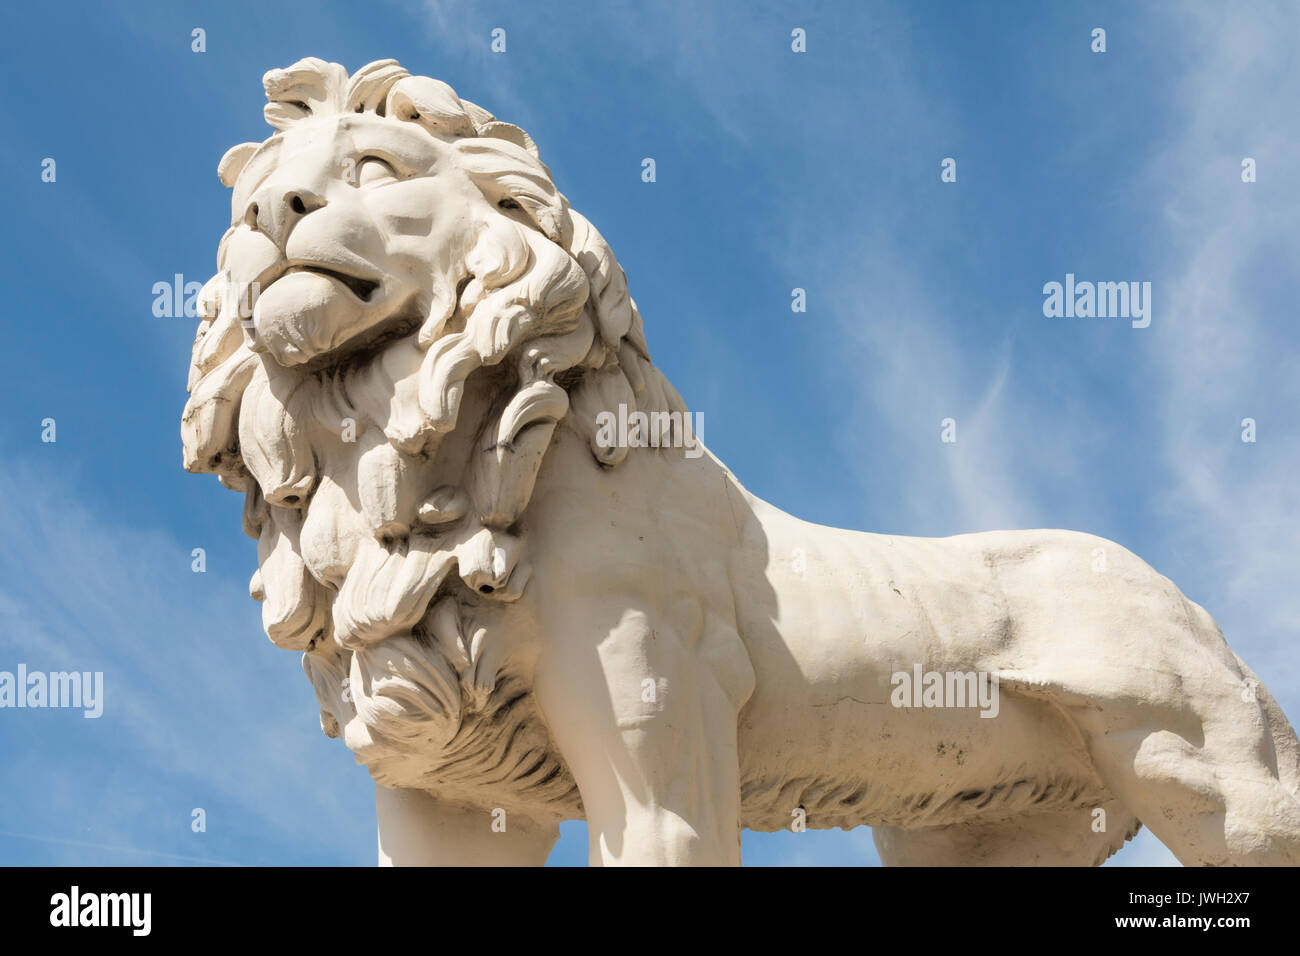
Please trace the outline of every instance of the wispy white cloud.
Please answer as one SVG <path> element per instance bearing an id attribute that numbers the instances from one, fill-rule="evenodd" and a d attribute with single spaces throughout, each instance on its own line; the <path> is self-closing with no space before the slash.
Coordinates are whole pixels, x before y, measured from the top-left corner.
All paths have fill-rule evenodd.
<path id="1" fill-rule="evenodd" d="M 1300 138 L 1294 120 L 1300 77 L 1292 65 L 1294 38 L 1300 34 L 1300 12 L 1293 4 L 1257 4 L 1241 9 L 1212 4 L 1178 7 L 1176 16 L 1156 16 L 1153 28 L 1187 51 L 1172 106 L 1185 120 L 1154 157 L 1140 185 L 1162 199 L 1166 220 L 1155 234 L 1163 266 L 1154 394 L 1166 428 L 1165 455 L 1172 480 L 1161 514 L 1181 563 L 1176 580 L 1216 616 L 1232 644 L 1273 691 L 1293 719 L 1300 717 L 1300 669 L 1294 649 L 1300 636 L 1300 456 L 1300 356 L 1296 349 L 1294 303 L 1300 292 L 1295 265 L 1300 258 L 1300 193 L 1293 172 L 1300 157 Z M 1240 165 L 1246 156 L 1257 160 L 1258 183 L 1242 183 Z M 1242 419 L 1256 419 L 1259 439 L 1253 444 L 1241 442 Z"/>

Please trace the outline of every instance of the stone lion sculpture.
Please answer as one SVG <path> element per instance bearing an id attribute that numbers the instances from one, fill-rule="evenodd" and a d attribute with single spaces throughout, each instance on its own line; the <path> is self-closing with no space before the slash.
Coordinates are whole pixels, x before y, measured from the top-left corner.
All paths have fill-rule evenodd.
<path id="1" fill-rule="evenodd" d="M 531 138 L 433 79 L 411 75 L 390 59 L 348 73 L 339 65 L 310 58 L 264 76 L 271 138 L 230 149 L 218 171 L 233 193 L 231 225 L 219 244 L 217 276 L 204 287 L 182 427 L 185 466 L 244 494 L 243 530 L 259 543 L 251 590 L 273 643 L 301 653 L 329 736 L 340 736 L 375 779 L 381 863 L 541 864 L 566 818 L 587 820 L 592 864 L 739 864 L 741 831 L 870 826 L 885 864 L 1100 864 L 1145 824 L 1186 864 L 1300 864 L 1300 744 L 1275 700 L 1227 645 L 1211 617 L 1142 561 L 1114 543 L 1067 531 L 1015 531 L 926 539 L 841 531 L 800 521 L 750 495 L 691 431 L 687 407 L 653 363 L 623 272 L 601 234 L 560 195 Z"/>

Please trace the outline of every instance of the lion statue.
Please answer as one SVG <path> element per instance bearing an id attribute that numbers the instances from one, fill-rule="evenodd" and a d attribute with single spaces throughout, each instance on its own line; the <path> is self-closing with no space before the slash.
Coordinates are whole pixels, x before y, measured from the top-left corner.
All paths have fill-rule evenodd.
<path id="1" fill-rule="evenodd" d="M 869 826 L 886 865 L 1100 864 L 1145 824 L 1185 864 L 1300 864 L 1300 743 L 1273 697 L 1228 646 L 1211 617 L 1141 560 L 1112 542 L 1068 531 L 1006 531 L 930 540 L 845 531 L 805 523 L 752 496 L 700 442 L 686 405 L 654 364 L 623 272 L 602 235 L 561 196 L 531 137 L 436 81 L 380 60 L 350 75 L 340 65 L 308 58 L 264 76 L 271 138 L 231 148 L 218 173 L 233 193 L 231 224 L 218 246 L 218 274 L 203 287 L 182 427 L 185 466 L 244 494 L 243 527 L 259 549 L 250 589 L 274 644 L 301 653 L 329 736 L 340 736 L 376 781 L 380 862 L 391 864 L 542 864 L 566 819 L 586 819 L 592 864 L 739 864 L 742 831 Z"/>

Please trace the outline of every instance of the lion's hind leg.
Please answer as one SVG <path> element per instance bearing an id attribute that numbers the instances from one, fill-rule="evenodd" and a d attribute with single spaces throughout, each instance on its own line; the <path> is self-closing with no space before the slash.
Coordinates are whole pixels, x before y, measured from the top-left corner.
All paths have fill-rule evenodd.
<path id="1" fill-rule="evenodd" d="M 1098 808 L 1063 808 L 1035 812 L 996 821 L 976 821 L 912 829 L 884 826 L 873 827 L 873 837 L 883 865 L 893 866 L 1099 866 L 1139 831 L 1138 819 L 1113 800 Z"/>
<path id="2" fill-rule="evenodd" d="M 1116 544 L 1100 542 L 1108 561 L 1085 572 L 1091 541 L 1057 534 L 1045 543 L 1036 560 L 1003 565 L 999 572 L 1017 623 L 1015 670 L 999 670 L 1000 688 L 1056 704 L 1076 728 L 1093 770 L 1106 792 L 1136 817 L 1186 865 L 1300 865 L 1300 800 L 1294 795 L 1300 776 L 1300 744 L 1280 708 L 1233 653 L 1213 619 L 1169 581 Z M 1073 582 L 1069 589 L 1040 587 L 1048 580 Z"/>
<path id="3" fill-rule="evenodd" d="M 1108 787 L 1186 865 L 1300 865 L 1300 802 L 1284 786 L 1270 765 L 1274 747 L 1262 716 L 1220 714 L 1191 731 L 1178 721 L 1161 721 L 1125 729 L 1105 725 L 1096 711 L 1079 717 L 1087 733 L 1095 766 Z"/>
<path id="4" fill-rule="evenodd" d="M 1178 615 L 1134 616 L 1129 623 L 1137 632 L 1151 635 L 1147 653 L 1125 662 L 1122 655 L 1099 654 L 1097 659 L 1110 661 L 1106 669 L 1093 672 L 1093 693 L 1072 696 L 1067 688 L 1057 687 L 1055 696 L 1081 733 L 1094 768 L 1108 792 L 1132 812 L 1186 865 L 1300 865 L 1300 800 L 1295 795 L 1297 748 L 1296 734 L 1268 692 L 1230 650 L 1207 612 L 1175 592 L 1185 613 Z"/>

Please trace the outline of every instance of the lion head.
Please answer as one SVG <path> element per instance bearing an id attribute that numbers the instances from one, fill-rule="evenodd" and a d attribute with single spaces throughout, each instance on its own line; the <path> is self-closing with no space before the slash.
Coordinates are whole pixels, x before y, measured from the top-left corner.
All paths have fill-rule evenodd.
<path id="1" fill-rule="evenodd" d="M 218 248 L 218 274 L 204 286 L 182 426 L 185 468 L 218 474 L 224 485 L 245 493 L 244 530 L 258 541 L 259 569 L 250 585 L 272 642 L 301 652 L 321 705 L 324 731 L 344 738 L 380 781 L 414 787 L 438 776 L 438 754 L 463 753 L 478 733 L 470 716 L 515 700 L 507 642 L 486 639 L 484 616 L 521 597 L 530 575 L 521 523 L 543 457 L 560 423 L 583 434 L 600 464 L 614 467 L 628 452 L 596 440 L 598 412 L 619 406 L 686 414 L 681 399 L 652 364 L 623 272 L 600 234 L 561 196 L 529 135 L 459 97 L 445 82 L 410 75 L 393 60 L 370 63 L 351 76 L 339 65 L 308 58 L 264 77 L 271 138 L 231 148 L 219 164 L 219 177 L 232 191 L 231 222 Z"/>

